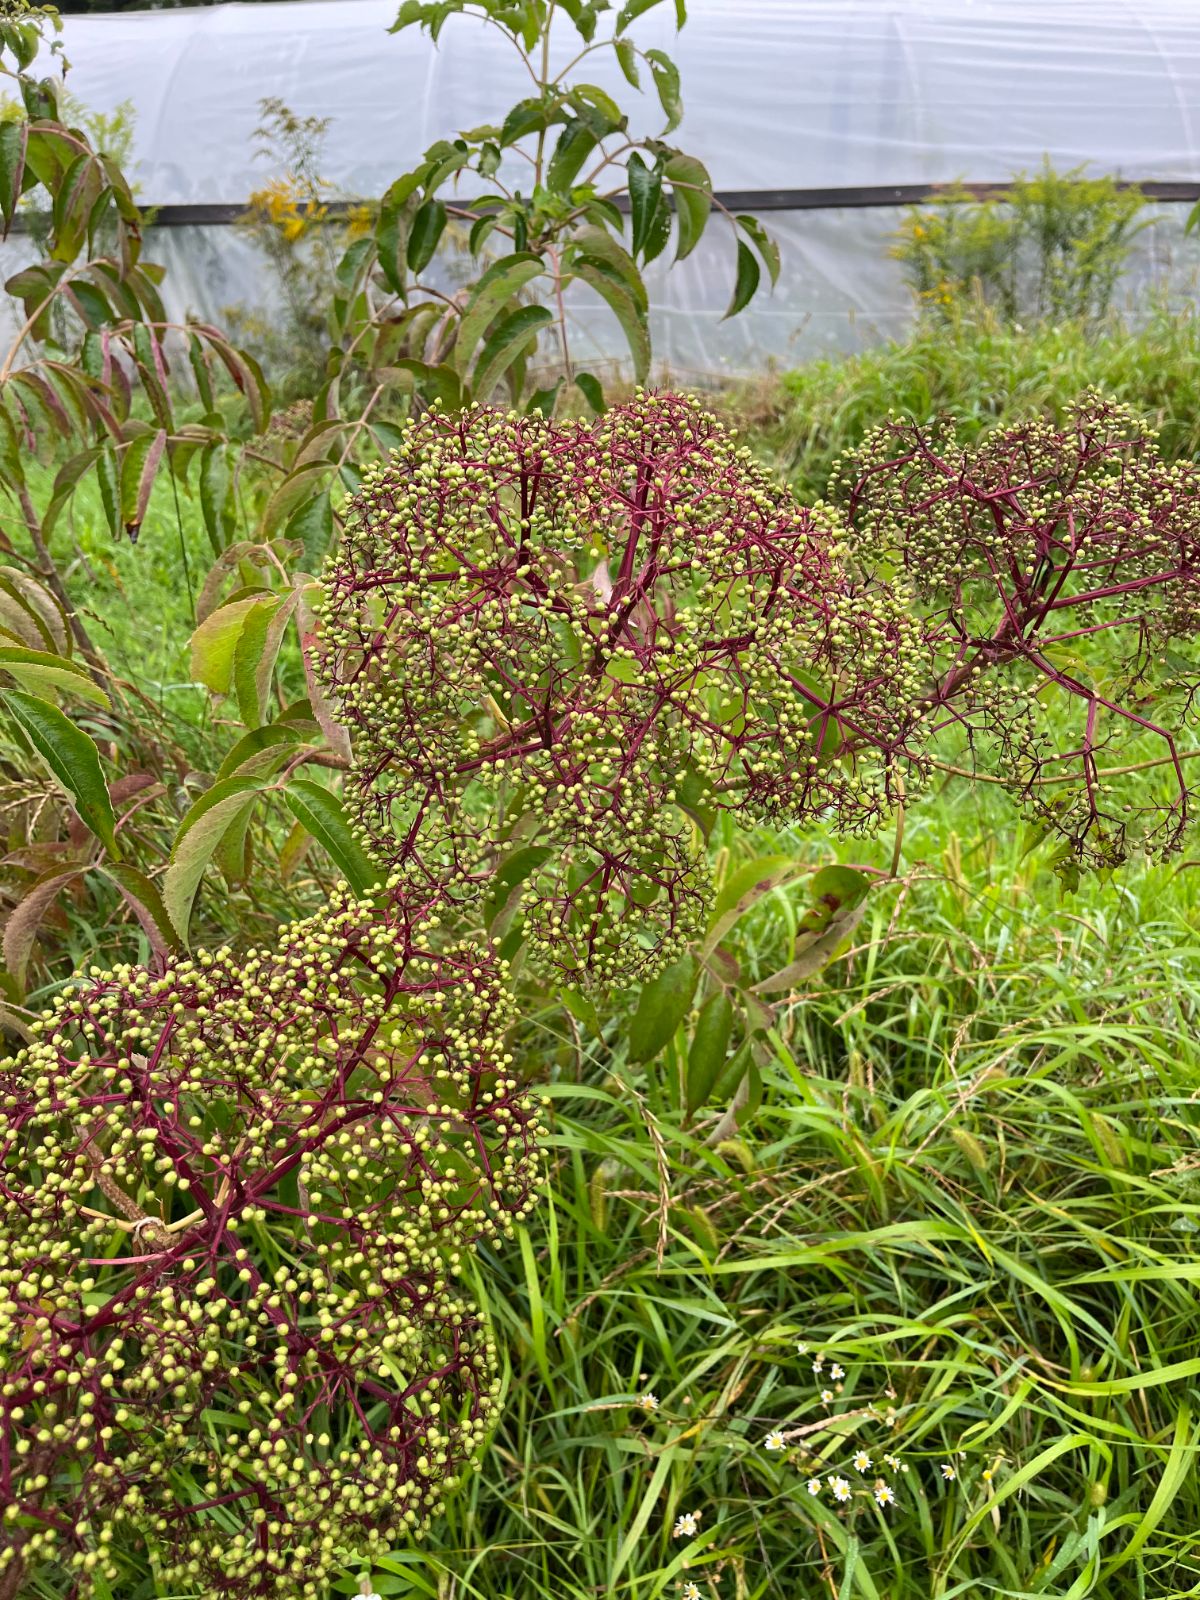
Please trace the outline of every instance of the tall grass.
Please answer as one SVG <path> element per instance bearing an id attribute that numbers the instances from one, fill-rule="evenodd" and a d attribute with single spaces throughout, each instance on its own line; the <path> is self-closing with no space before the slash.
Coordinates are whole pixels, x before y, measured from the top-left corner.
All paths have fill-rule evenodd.
<path id="1" fill-rule="evenodd" d="M 530 1031 L 557 1112 L 547 1197 L 534 1227 L 509 1254 L 478 1259 L 473 1275 L 509 1357 L 505 1414 L 490 1449 L 430 1551 L 400 1553 L 375 1573 L 378 1592 L 482 1600 L 676 1595 L 691 1580 L 704 1596 L 908 1600 L 956 1596 L 1180 1596 L 1200 1592 L 1200 1491 L 1193 1471 L 1200 1430 L 1196 1233 L 1200 1232 L 1200 878 L 1191 870 L 1154 865 L 1066 900 L 1042 862 L 992 815 L 947 800 L 908 836 L 909 876 L 879 900 L 850 953 L 780 1015 L 763 1108 L 737 1139 L 713 1149 L 705 1125 L 685 1130 L 672 1110 L 663 1065 L 630 1067 L 614 1038 L 575 1040 L 546 1015 Z M 785 937 L 781 891 L 750 927 L 743 956 L 751 962 Z M 882 1510 L 869 1494 L 878 1471 L 896 1486 L 897 1504 Z M 851 1505 L 840 1510 L 827 1487 L 834 1473 L 854 1483 Z M 834 1361 L 846 1371 L 830 1406 L 818 1399 Z M 671 1536 L 682 1512 L 701 1513 L 697 1537 Z M 777 1452 L 763 1446 L 773 1428 L 802 1431 Z M 865 1475 L 850 1464 L 858 1448 L 873 1458 Z"/>
<path id="2" fill-rule="evenodd" d="M 1065 406 L 1090 387 L 1129 403 L 1161 429 L 1161 444 L 1167 455 L 1193 457 L 1200 453 L 1200 327 L 1194 315 L 1158 306 L 1137 329 L 1115 320 L 1102 327 L 1040 325 L 1028 331 L 1005 327 L 983 315 L 966 316 L 945 326 L 919 328 L 909 339 L 841 360 L 820 360 L 788 373 L 737 387 L 724 402 L 761 450 L 794 481 L 803 499 L 822 495 L 833 460 L 891 411 L 923 421 L 949 411 L 969 429 L 1045 412 L 1060 417 Z"/>

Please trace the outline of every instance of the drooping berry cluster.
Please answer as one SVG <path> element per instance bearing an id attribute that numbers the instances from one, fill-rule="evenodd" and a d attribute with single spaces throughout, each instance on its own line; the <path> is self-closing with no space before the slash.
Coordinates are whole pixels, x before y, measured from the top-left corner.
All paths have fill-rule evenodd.
<path id="1" fill-rule="evenodd" d="M 986 435 L 976 446 L 963 446 L 952 431 L 889 422 L 843 465 L 834 487 L 846 503 L 856 565 L 867 581 L 882 586 L 901 574 L 924 610 L 930 655 L 929 738 L 954 734 L 971 758 L 1005 782 L 1032 815 L 1061 837 L 1067 864 L 1118 865 L 1136 843 L 1167 853 L 1178 846 L 1196 802 L 1178 735 L 1192 721 L 1200 668 L 1188 643 L 1200 629 L 1200 472 L 1190 463 L 1166 464 L 1155 450 L 1155 434 L 1125 408 L 1089 395 L 1060 428 L 1042 420 Z"/>
<path id="2" fill-rule="evenodd" d="M 327 580 L 323 669 L 354 735 L 356 807 L 375 850 L 408 883 L 460 895 L 489 878 L 511 843 L 527 847 L 524 913 L 533 944 L 559 970 L 600 980 L 644 976 L 675 957 L 703 919 L 708 887 L 691 813 L 711 803 L 775 818 L 833 813 L 845 828 L 868 828 L 894 799 L 887 749 L 919 719 L 923 631 L 906 586 L 867 593 L 845 569 L 831 514 L 805 510 L 690 398 L 648 394 L 591 424 L 547 422 L 478 408 L 452 417 L 433 412 L 412 425 L 388 465 L 366 476 Z"/>
<path id="3" fill-rule="evenodd" d="M 969 451 L 944 432 L 888 423 L 835 476 L 833 505 L 803 509 L 692 399 L 646 394 L 592 424 L 554 424 L 481 409 L 416 420 L 387 465 L 367 475 L 327 581 L 322 667 L 355 738 L 352 796 L 368 841 L 403 886 L 460 900 L 498 881 L 519 897 L 532 950 L 560 972 L 601 982 L 644 978 L 674 958 L 702 924 L 708 892 L 698 820 L 717 807 L 772 821 L 826 820 L 846 832 L 868 832 L 941 764 L 979 763 L 1061 839 L 1065 867 L 1114 864 L 1136 839 L 1174 849 L 1193 803 L 1177 741 L 1200 673 L 1171 643 L 1196 631 L 1200 480 L 1192 468 L 1161 463 L 1151 435 L 1119 408 L 1088 398 L 1063 430 L 1041 422 L 988 437 Z M 1160 766 L 1141 747 L 1159 741 Z"/>
<path id="4" fill-rule="evenodd" d="M 327 913 L 283 929 L 276 949 L 235 956 L 226 950 L 173 961 L 160 975 L 128 967 L 92 976 L 58 1005 L 0 1080 L 0 1504 L 0 1595 L 27 1594 L 34 1575 L 58 1574 L 78 1597 L 111 1592 L 131 1548 L 149 1548 L 163 1584 L 189 1596 L 318 1598 L 348 1562 L 424 1529 L 487 1429 L 498 1387 L 492 1343 L 478 1313 L 452 1285 L 463 1249 L 475 1241 L 501 1239 L 530 1208 L 537 1108 L 517 1079 L 503 1038 L 511 1006 L 495 959 L 448 943 L 432 920 L 339 898 Z"/>

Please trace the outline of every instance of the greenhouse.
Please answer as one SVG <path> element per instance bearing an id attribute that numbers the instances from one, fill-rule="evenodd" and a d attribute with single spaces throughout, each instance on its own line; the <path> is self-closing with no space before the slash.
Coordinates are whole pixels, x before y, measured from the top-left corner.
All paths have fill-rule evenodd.
<path id="1" fill-rule="evenodd" d="M 726 323 L 733 248 L 727 230 L 713 227 L 685 264 L 650 267 L 654 347 L 665 371 L 692 379 L 753 371 L 767 360 L 786 364 L 900 335 L 912 323 L 912 298 L 889 248 L 906 204 L 943 185 L 996 185 L 1049 164 L 1139 183 L 1158 199 L 1156 224 L 1142 233 L 1118 298 L 1135 308 L 1150 284 L 1191 285 L 1200 244 L 1182 237 L 1183 221 L 1200 193 L 1200 12 L 1181 0 L 703 0 L 675 42 L 669 16 L 653 11 L 633 27 L 643 47 L 671 46 L 686 90 L 679 139 L 707 164 L 718 193 L 733 211 L 759 213 L 781 246 L 783 269 L 775 290 Z M 141 200 L 170 225 L 152 230 L 152 253 L 169 265 L 170 309 L 215 318 L 229 305 L 269 306 L 272 286 L 258 250 L 229 224 L 271 174 L 254 143 L 263 99 L 274 96 L 299 116 L 329 118 L 322 175 L 343 195 L 376 198 L 433 140 L 490 120 L 521 94 L 521 67 L 484 24 L 463 19 L 446 28 L 434 53 L 413 35 L 386 38 L 396 0 L 283 0 L 279 2 L 66 19 L 65 42 L 72 92 L 93 112 L 133 107 L 133 171 Z M 586 346 L 605 356 L 620 351 L 620 338 L 603 309 L 580 303 L 573 312 Z M 612 57 L 600 55 L 588 69 L 599 85 L 615 91 L 622 82 Z M 656 105 L 633 107 L 650 132 Z"/>

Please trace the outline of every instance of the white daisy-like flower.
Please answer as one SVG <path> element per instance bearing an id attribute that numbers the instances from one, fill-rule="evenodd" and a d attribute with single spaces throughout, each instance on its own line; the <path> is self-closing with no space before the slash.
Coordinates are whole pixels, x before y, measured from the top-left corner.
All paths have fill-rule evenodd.
<path id="1" fill-rule="evenodd" d="M 808 1480 L 806 1486 L 809 1495 L 815 1497 L 820 1494 L 822 1485 L 819 1478 L 813 1477 Z"/>
<path id="2" fill-rule="evenodd" d="M 651 1412 L 656 1411 L 659 1407 L 660 1403 L 657 1397 L 654 1393 L 648 1391 L 642 1395 L 639 1403 L 643 1409 Z"/>
<path id="3" fill-rule="evenodd" d="M 810 1347 L 807 1342 L 801 1341 L 796 1344 L 797 1354 L 802 1357 L 808 1354 Z"/>
<path id="4" fill-rule="evenodd" d="M 694 1537 L 698 1531 L 698 1514 L 689 1512 L 679 1515 L 673 1529 L 673 1537 Z"/>
<path id="5" fill-rule="evenodd" d="M 831 1403 L 835 1397 L 832 1390 L 826 1389 L 821 1391 L 820 1398 L 822 1402 L 827 1405 Z"/>
<path id="6" fill-rule="evenodd" d="M 895 1454 L 886 1453 L 883 1457 L 884 1462 L 894 1471 L 903 1470 L 903 1465 L 899 1458 Z"/>
<path id="7" fill-rule="evenodd" d="M 764 1447 L 769 1451 L 781 1451 L 787 1446 L 782 1431 L 778 1429 L 773 1429 L 767 1435 L 764 1441 Z"/>
<path id="8" fill-rule="evenodd" d="M 700 1588 L 693 1582 L 689 1581 L 684 1584 L 680 1592 L 680 1600 L 702 1600 Z"/>
<path id="9" fill-rule="evenodd" d="M 853 1458 L 853 1465 L 855 1469 L 861 1473 L 869 1470 L 872 1464 L 870 1456 L 864 1451 L 858 1451 Z"/>
<path id="10" fill-rule="evenodd" d="M 835 1381 L 842 1380 L 845 1376 L 845 1371 L 840 1365 L 835 1363 L 830 1367 L 830 1378 Z"/>
<path id="11" fill-rule="evenodd" d="M 942 1476 L 945 1481 L 950 1482 L 955 1481 L 957 1477 L 956 1469 L 949 1463 L 941 1463 L 940 1470 Z"/>
<path id="12" fill-rule="evenodd" d="M 840 1503 L 845 1503 L 851 1499 L 851 1485 L 844 1477 L 834 1476 L 830 1481 L 830 1486 L 835 1499 Z"/>
<path id="13" fill-rule="evenodd" d="M 822 1360 L 819 1358 L 812 1363 L 812 1371 L 816 1376 L 820 1376 L 823 1371 L 824 1364 Z"/>
<path id="14" fill-rule="evenodd" d="M 875 1485 L 873 1493 L 876 1503 L 882 1508 L 896 1503 L 896 1496 L 894 1490 L 886 1482 L 880 1481 Z"/>

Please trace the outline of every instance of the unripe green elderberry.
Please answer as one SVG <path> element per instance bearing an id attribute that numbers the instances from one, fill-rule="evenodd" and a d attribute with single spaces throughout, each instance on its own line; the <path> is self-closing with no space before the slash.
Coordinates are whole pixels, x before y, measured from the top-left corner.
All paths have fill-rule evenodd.
<path id="1" fill-rule="evenodd" d="M 378 905 L 337 898 L 324 915 L 283 929 L 273 950 L 203 953 L 154 975 L 134 967 L 92 976 L 47 1018 L 51 1026 L 0 1076 L 0 1426 L 10 1447 L 0 1468 L 0 1500 L 17 1511 L 0 1556 L 0 1583 L 69 1575 L 80 1598 L 119 1578 L 125 1546 L 149 1542 L 162 1583 L 209 1600 L 319 1600 L 347 1562 L 401 1533 L 421 1534 L 482 1438 L 495 1407 L 496 1356 L 481 1320 L 451 1282 L 466 1245 L 503 1239 L 531 1205 L 538 1106 L 513 1076 L 503 1037 L 512 1011 L 499 964 L 481 950 L 455 948 L 423 907 L 412 915 L 393 893 Z"/>

